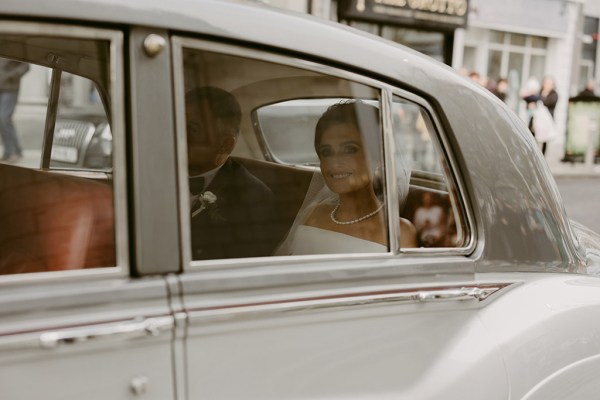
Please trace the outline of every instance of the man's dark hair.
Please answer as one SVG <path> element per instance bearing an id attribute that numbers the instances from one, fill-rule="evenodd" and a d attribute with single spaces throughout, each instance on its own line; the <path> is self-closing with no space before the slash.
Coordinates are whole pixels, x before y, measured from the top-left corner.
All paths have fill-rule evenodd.
<path id="1" fill-rule="evenodd" d="M 186 92 L 185 98 L 186 106 L 193 104 L 199 104 L 203 103 L 208 105 L 211 113 L 227 131 L 227 133 L 233 134 L 237 136 L 239 132 L 241 120 L 241 108 L 235 97 L 231 93 L 216 87 L 207 86 L 203 87 L 197 87 Z"/>

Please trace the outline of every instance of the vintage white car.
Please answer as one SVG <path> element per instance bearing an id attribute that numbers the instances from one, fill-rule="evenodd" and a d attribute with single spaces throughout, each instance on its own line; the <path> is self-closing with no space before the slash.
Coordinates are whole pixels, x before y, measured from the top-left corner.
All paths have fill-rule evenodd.
<path id="1" fill-rule="evenodd" d="M 0 57 L 30 64 L 29 83 L 37 80 L 48 101 L 16 107 L 22 121 L 42 121 L 19 133 L 35 137 L 20 164 L 0 164 L 0 399 L 411 399 L 535 400 L 596 399 L 600 390 L 600 248 L 598 235 L 568 220 L 555 183 L 525 124 L 493 95 L 447 67 L 409 49 L 344 26 L 241 1 L 213 1 L 3 0 L 0 4 Z M 100 145 L 111 168 L 94 169 L 77 162 L 83 139 L 78 130 L 56 126 L 71 110 L 63 96 L 92 92 L 110 127 Z M 330 116 L 342 105 L 370 111 L 339 123 Z M 368 213 L 358 213 L 365 195 L 377 208 Z M 355 219 L 347 205 L 357 205 Z"/>

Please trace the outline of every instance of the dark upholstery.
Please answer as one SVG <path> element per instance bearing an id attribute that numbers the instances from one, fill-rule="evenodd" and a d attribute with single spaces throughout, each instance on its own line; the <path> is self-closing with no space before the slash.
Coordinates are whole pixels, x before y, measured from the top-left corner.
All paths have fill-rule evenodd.
<path id="1" fill-rule="evenodd" d="M 239 162 L 245 166 L 247 170 L 253 174 L 270 188 L 274 194 L 275 204 L 272 221 L 277 221 L 272 226 L 273 234 L 270 235 L 277 244 L 285 238 L 302 204 L 314 173 L 313 171 L 269 162 L 243 158 L 234 158 Z"/>

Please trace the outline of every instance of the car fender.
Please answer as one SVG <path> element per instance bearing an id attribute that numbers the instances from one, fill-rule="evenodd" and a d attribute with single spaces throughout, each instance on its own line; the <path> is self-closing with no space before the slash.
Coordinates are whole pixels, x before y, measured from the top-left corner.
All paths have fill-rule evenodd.
<path id="1" fill-rule="evenodd" d="M 522 399 L 527 400 L 585 400 L 595 398 L 600 391 L 600 381 L 598 373 L 600 370 L 600 355 L 596 355 L 571 364 L 565 367 L 538 384 L 528 393 Z"/>
<path id="2" fill-rule="evenodd" d="M 481 310 L 481 319 L 500 348 L 508 373 L 511 391 L 510 398 L 545 399 L 553 398 L 562 399 L 567 397 L 539 397 L 553 387 L 578 388 L 586 393 L 600 388 L 600 377 L 586 371 L 600 365 L 600 319 L 594 317 L 600 314 L 600 278 L 588 276 L 556 273 L 516 274 L 523 279 L 520 283 L 515 282 L 514 288 L 499 296 L 493 303 Z M 580 396 L 571 390 L 573 396 Z M 591 398 L 585 397 L 568 397 L 569 398 Z M 498 278 L 501 274 L 493 274 Z"/>

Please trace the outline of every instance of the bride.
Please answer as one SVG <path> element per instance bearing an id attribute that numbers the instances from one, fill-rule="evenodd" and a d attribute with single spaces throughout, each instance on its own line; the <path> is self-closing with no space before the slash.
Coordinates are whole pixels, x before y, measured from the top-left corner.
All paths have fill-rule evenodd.
<path id="1" fill-rule="evenodd" d="M 386 252 L 389 246 L 383 202 L 379 200 L 374 188 L 373 161 L 379 159 L 379 147 L 371 149 L 364 145 L 361 132 L 379 132 L 379 113 L 376 107 L 357 101 L 349 101 L 333 105 L 321 116 L 316 126 L 314 145 L 319 158 L 322 177 L 326 186 L 314 199 L 309 199 L 308 194 L 304 204 L 309 203 L 299 214 L 296 223 L 278 253 L 289 254 L 313 254 Z M 414 226 L 407 220 L 401 218 L 398 223 L 400 228 L 401 247 L 416 247 L 416 232 Z"/>

